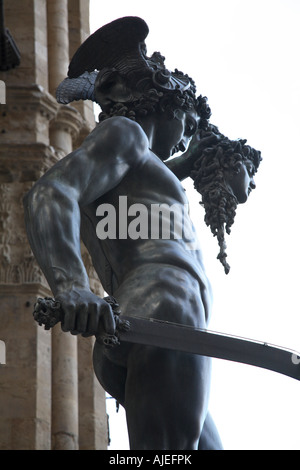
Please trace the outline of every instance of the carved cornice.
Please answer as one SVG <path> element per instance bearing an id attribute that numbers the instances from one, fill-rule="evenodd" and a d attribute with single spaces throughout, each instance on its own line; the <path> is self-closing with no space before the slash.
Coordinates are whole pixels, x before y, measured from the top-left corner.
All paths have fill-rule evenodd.
<path id="1" fill-rule="evenodd" d="M 0 244 L 0 257 L 1 261 L 0 268 L 0 285 L 4 285 L 8 284 L 11 285 L 28 284 L 34 283 L 38 284 L 43 287 L 50 290 L 46 280 L 33 255 L 28 256 L 23 258 L 19 263 L 6 263 L 2 261 L 5 261 Z"/>
<path id="2" fill-rule="evenodd" d="M 77 111 L 74 107 L 67 105 L 63 105 L 59 107 L 55 117 L 51 120 L 50 125 L 50 129 L 53 130 L 55 129 L 69 133 L 74 141 L 76 139 L 84 124 L 84 120 L 82 116 L 79 111 Z"/>
<path id="3" fill-rule="evenodd" d="M 26 293 L 28 296 L 32 295 L 38 297 L 48 297 L 52 295 L 50 288 L 45 285 L 41 285 L 40 283 L 36 283 L 32 283 L 16 284 L 0 284 L 0 295 L 18 295 Z M 27 306 L 30 307 L 30 305 Z"/>
<path id="4" fill-rule="evenodd" d="M 7 105 L 5 105 L 2 124 L 5 138 L 0 143 L 0 286 L 2 290 L 13 289 L 18 289 L 18 286 L 29 286 L 34 284 L 45 290 L 49 289 L 47 282 L 31 251 L 25 231 L 22 199 L 24 195 L 39 178 L 63 156 L 59 151 L 48 144 L 48 129 L 66 132 L 75 140 L 88 131 L 86 127 L 87 123 L 80 112 L 73 107 L 59 105 L 51 95 L 38 85 L 30 86 L 8 86 L 8 96 Z M 91 279 L 91 287 L 98 293 L 102 292 L 101 287 L 90 261 L 86 258 L 87 266 Z"/>
<path id="5" fill-rule="evenodd" d="M 25 112 L 29 110 L 33 111 L 37 111 L 48 120 L 51 120 L 56 114 L 59 106 L 54 97 L 39 85 L 35 84 L 28 86 L 23 86 L 7 85 L 7 103 L 6 105 L 8 110 Z"/>
<path id="6" fill-rule="evenodd" d="M 22 201 L 25 193 L 29 188 L 32 183 L 13 182 L 15 183 L 1 183 L 0 186 L 0 284 L 22 284 L 35 282 L 44 286 L 47 286 L 44 276 L 36 261 L 30 248 L 26 234 L 24 222 L 23 204 Z"/>
<path id="7" fill-rule="evenodd" d="M 80 112 L 76 108 L 69 105 L 62 105 L 58 104 L 53 96 L 42 87 L 36 84 L 28 86 L 7 86 L 7 102 L 4 111 L 15 123 L 22 122 L 25 116 L 25 121 L 32 119 L 32 113 L 38 114 L 47 121 L 50 122 L 50 130 L 56 129 L 67 132 L 71 135 L 73 140 L 77 138 L 82 129 L 86 126 L 85 120 Z M 33 126 L 29 123 L 28 130 Z"/>
<path id="8" fill-rule="evenodd" d="M 29 131 L 33 125 L 30 123 L 32 113 L 37 113 L 43 118 L 50 123 L 50 129 L 55 131 L 55 129 L 66 132 L 71 135 L 73 142 L 80 145 L 82 141 L 91 131 L 94 128 L 90 121 L 86 119 L 80 109 L 75 106 L 58 104 L 53 96 L 42 87 L 36 84 L 28 85 L 21 86 L 7 85 L 7 103 L 3 109 L 6 115 L 9 115 L 14 122 L 13 129 L 18 122 L 22 122 L 25 116 L 25 121 L 30 121 L 27 125 Z"/>
<path id="9" fill-rule="evenodd" d="M 56 153 L 53 147 L 40 143 L 27 144 L 27 143 L 22 144 L 4 143 L 0 145 L 0 183 L 25 182 L 33 182 L 40 178 L 49 168 L 58 161 L 59 157 Z"/>

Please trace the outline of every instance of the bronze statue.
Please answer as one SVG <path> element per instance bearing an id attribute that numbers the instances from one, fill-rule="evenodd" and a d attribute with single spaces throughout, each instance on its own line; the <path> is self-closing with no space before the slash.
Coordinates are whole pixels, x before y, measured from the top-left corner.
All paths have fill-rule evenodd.
<path id="1" fill-rule="evenodd" d="M 186 209 L 188 202 L 180 181 L 189 176 L 194 179 L 196 189 L 202 194 L 207 222 L 218 239 L 220 250 L 219 258 L 227 272 L 224 231 L 229 232 L 237 204 L 244 203 L 255 186 L 253 178 L 260 162 L 260 153 L 245 145 L 245 141 L 230 141 L 208 122 L 211 114 L 206 97 L 197 97 L 195 84 L 191 78 L 177 70 L 170 72 L 165 67 L 163 57 L 157 52 L 148 58 L 144 41 L 148 34 L 148 27 L 142 19 L 126 16 L 99 29 L 84 42 L 71 61 L 68 76 L 57 89 L 58 102 L 65 103 L 81 99 L 90 99 L 100 104 L 102 110 L 96 127 L 79 148 L 60 161 L 40 179 L 26 196 L 24 202 L 28 235 L 34 253 L 63 312 L 62 329 L 73 334 L 96 335 L 115 333 L 115 318 L 110 304 L 92 293 L 80 253 L 80 235 L 90 253 L 97 273 L 107 293 L 116 298 L 123 315 L 127 317 L 137 316 L 181 324 L 196 328 L 206 328 L 211 314 L 211 286 L 206 276 L 197 239 Z M 208 410 L 211 362 L 208 357 L 155 347 L 121 342 L 120 346 L 109 348 L 96 340 L 94 351 L 94 370 L 101 385 L 125 408 L 131 449 L 180 450 L 223 448 L 220 439 Z M 169 158 L 178 151 L 184 152 L 180 157 Z M 111 208 L 115 218 L 108 216 Z"/>

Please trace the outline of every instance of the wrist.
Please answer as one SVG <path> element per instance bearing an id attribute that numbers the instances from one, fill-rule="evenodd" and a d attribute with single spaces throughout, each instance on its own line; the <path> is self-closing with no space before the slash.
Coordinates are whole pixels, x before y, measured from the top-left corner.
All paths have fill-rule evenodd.
<path id="1" fill-rule="evenodd" d="M 56 285 L 52 290 L 55 297 L 67 292 L 80 295 L 83 292 L 88 292 L 90 293 L 91 291 L 89 283 L 80 282 L 72 280 L 68 281 L 62 282 Z"/>

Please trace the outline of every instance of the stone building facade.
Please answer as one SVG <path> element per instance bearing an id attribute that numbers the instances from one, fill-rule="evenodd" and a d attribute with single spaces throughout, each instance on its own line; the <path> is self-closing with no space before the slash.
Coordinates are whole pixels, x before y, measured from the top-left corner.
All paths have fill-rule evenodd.
<path id="1" fill-rule="evenodd" d="M 36 262 L 28 244 L 24 226 L 22 198 L 35 181 L 58 160 L 78 146 L 95 125 L 92 104 L 85 102 L 64 106 L 58 104 L 54 98 L 57 85 L 66 77 L 70 57 L 89 34 L 89 0 L 4 0 L 5 23 L 20 50 L 21 62 L 19 66 L 11 70 L 0 72 L 0 80 L 6 84 L 6 104 L 0 104 L 0 342 L 5 345 L 6 363 L 0 365 L 0 450 L 106 449 L 108 444 L 107 419 L 105 403 L 105 394 L 94 376 L 91 359 L 93 339 L 73 336 L 67 333 L 62 333 L 59 325 L 47 332 L 33 321 L 32 312 L 37 297 L 51 296 L 46 280 Z M 83 249 L 83 255 L 94 292 L 102 295 L 102 288 L 97 279 L 88 255 Z"/>

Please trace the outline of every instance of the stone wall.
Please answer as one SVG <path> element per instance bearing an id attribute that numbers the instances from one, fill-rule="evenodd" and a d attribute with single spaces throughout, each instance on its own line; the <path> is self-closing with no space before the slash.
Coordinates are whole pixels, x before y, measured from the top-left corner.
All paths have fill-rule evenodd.
<path id="1" fill-rule="evenodd" d="M 54 97 L 56 87 L 66 75 L 70 57 L 89 33 L 89 2 L 85 0 L 5 0 L 5 25 L 10 31 L 21 53 L 21 65 L 15 69 L 0 73 L 0 79 L 6 84 L 6 104 L 0 104 L 0 339 L 6 344 L 6 365 L 0 365 L 0 450 L 97 449 L 107 449 L 107 422 L 104 392 L 95 379 L 91 359 L 93 340 L 80 338 L 62 332 L 58 324 L 50 333 L 33 322 L 32 313 L 36 297 L 52 296 L 47 283 L 29 248 L 24 226 L 22 200 L 24 195 L 39 177 L 58 160 L 78 146 L 95 125 L 92 105 L 87 103 L 78 103 L 74 106 L 60 106 Z M 87 253 L 83 252 L 92 287 L 101 296 L 103 292 Z"/>

